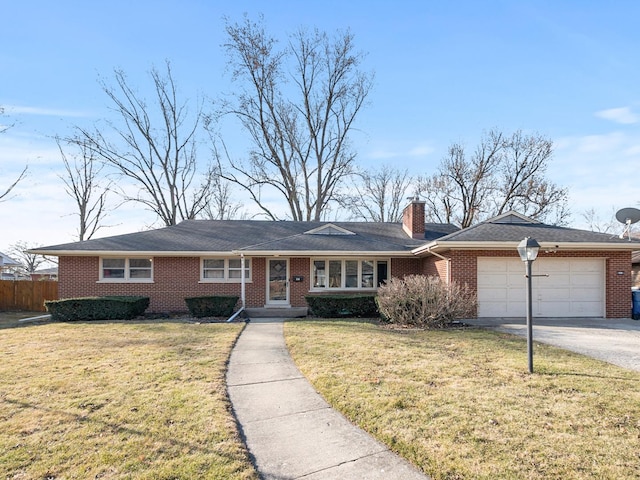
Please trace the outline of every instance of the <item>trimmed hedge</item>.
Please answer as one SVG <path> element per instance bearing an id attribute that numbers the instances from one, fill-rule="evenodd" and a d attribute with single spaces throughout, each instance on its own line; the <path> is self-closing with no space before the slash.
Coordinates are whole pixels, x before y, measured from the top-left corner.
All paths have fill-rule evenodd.
<path id="1" fill-rule="evenodd" d="M 228 317 L 232 315 L 239 298 L 238 296 L 202 296 L 200 297 L 190 297 L 185 299 L 188 309 L 191 315 L 197 318 L 208 317 Z"/>
<path id="2" fill-rule="evenodd" d="M 315 316 L 327 318 L 344 317 L 380 317 L 376 303 L 374 294 L 346 294 L 344 295 L 311 295 L 305 296 L 311 314 Z"/>
<path id="3" fill-rule="evenodd" d="M 88 297 L 65 299 L 50 301 L 45 301 L 45 306 L 53 321 L 75 321 L 98 320 L 128 320 L 134 318 L 143 314 L 149 305 L 150 297 L 134 296 L 107 296 L 105 297 Z"/>

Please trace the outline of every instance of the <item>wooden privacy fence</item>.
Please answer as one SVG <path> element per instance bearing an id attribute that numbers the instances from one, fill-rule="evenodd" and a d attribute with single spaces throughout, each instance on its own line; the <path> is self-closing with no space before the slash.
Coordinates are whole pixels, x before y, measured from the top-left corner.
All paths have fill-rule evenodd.
<path id="1" fill-rule="evenodd" d="M 44 300 L 54 300 L 58 299 L 58 282 L 49 280 L 34 281 L 22 280 L 15 281 L 9 280 L 0 280 L 0 311 L 20 310 L 27 311 L 45 311 Z"/>

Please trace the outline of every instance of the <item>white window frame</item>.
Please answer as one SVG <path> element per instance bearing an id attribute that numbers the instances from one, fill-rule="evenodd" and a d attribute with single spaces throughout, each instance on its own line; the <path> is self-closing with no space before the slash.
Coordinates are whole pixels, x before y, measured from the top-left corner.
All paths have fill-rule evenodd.
<path id="1" fill-rule="evenodd" d="M 242 283 L 242 274 L 238 277 L 230 277 L 230 271 L 241 271 L 242 268 L 230 267 L 230 261 L 236 261 L 241 262 L 241 257 L 201 257 L 200 262 L 200 283 Z M 220 260 L 224 262 L 223 273 L 223 278 L 206 278 L 204 274 L 205 270 L 205 260 Z M 245 270 L 248 274 L 245 279 L 245 283 L 252 283 L 252 263 L 251 258 L 245 257 L 244 261 L 245 263 Z"/>
<path id="2" fill-rule="evenodd" d="M 389 258 L 363 257 L 353 257 L 349 258 L 341 257 L 315 257 L 310 259 L 310 291 L 334 292 L 339 291 L 377 291 L 378 285 L 378 262 L 387 262 L 387 280 L 391 276 L 390 268 L 391 262 Z M 340 286 L 332 287 L 328 285 L 329 279 L 329 268 L 330 262 L 337 262 L 341 262 L 341 282 Z M 346 262 L 351 261 L 358 261 L 357 276 L 357 287 L 346 287 Z M 363 262 L 373 262 L 373 287 L 362 287 L 362 270 Z M 315 274 L 314 270 L 315 262 L 325 262 L 324 274 L 325 286 L 315 286 Z"/>
<path id="3" fill-rule="evenodd" d="M 106 257 L 100 257 L 99 268 L 99 283 L 153 283 L 154 275 L 153 258 L 138 256 L 127 257 L 119 256 L 110 256 Z M 124 277 L 120 278 L 112 277 L 105 277 L 104 274 L 105 267 L 104 266 L 104 260 L 124 260 Z M 147 260 L 151 263 L 149 268 L 131 267 L 130 262 L 132 260 L 140 260 L 138 259 Z M 149 270 L 150 274 L 149 278 L 139 278 L 131 277 L 131 270 Z"/>

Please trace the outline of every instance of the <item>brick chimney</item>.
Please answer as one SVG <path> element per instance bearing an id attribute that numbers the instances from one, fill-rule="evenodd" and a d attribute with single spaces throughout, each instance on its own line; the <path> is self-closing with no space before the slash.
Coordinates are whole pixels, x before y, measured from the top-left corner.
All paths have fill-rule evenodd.
<path id="1" fill-rule="evenodd" d="M 417 196 L 412 199 L 410 204 L 403 210 L 403 230 L 411 237 L 415 239 L 424 238 L 425 232 L 425 201 L 421 201 Z"/>

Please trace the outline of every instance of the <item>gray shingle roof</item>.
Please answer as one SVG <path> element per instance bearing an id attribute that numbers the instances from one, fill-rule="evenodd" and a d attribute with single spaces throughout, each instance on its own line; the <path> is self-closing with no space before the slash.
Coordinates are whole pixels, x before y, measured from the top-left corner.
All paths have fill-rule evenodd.
<path id="1" fill-rule="evenodd" d="M 124 252 L 228 252 L 236 250 L 255 251 L 327 251 L 376 252 L 405 251 L 409 253 L 412 249 L 429 241 L 457 230 L 456 226 L 444 224 L 428 224 L 424 239 L 412 239 L 403 230 L 401 224 L 394 223 L 338 222 L 308 222 L 237 220 L 218 221 L 210 220 L 186 220 L 177 225 L 153 230 L 84 241 L 38 248 L 37 252 L 75 252 L 82 253 L 111 251 Z M 324 225 L 334 225 L 355 235 L 329 235 L 305 233 Z"/>
<path id="2" fill-rule="evenodd" d="M 518 242 L 526 237 L 535 238 L 538 242 L 577 243 L 600 243 L 629 244 L 628 239 L 620 239 L 618 235 L 594 232 L 545 224 L 510 213 L 486 221 L 437 239 L 438 244 L 445 244 L 449 242 Z"/>
<path id="3" fill-rule="evenodd" d="M 621 239 L 617 236 L 543 224 L 511 212 L 462 230 L 450 224 L 427 224 L 424 238 L 412 239 L 404 231 L 401 224 L 395 223 L 339 222 L 310 222 L 238 220 L 215 221 L 211 220 L 188 220 L 174 226 L 134 233 L 84 241 L 38 248 L 34 252 L 48 254 L 89 254 L 93 252 L 120 252 L 145 253 L 164 252 L 168 254 L 244 251 L 248 254 L 262 252 L 381 252 L 407 252 L 434 243 L 442 247 L 463 243 L 516 243 L 528 236 L 534 238 L 540 243 L 605 244 L 629 245 L 628 239 Z M 640 248 L 640 241 L 635 240 L 630 243 Z M 336 226 L 322 231 L 322 226 Z"/>

